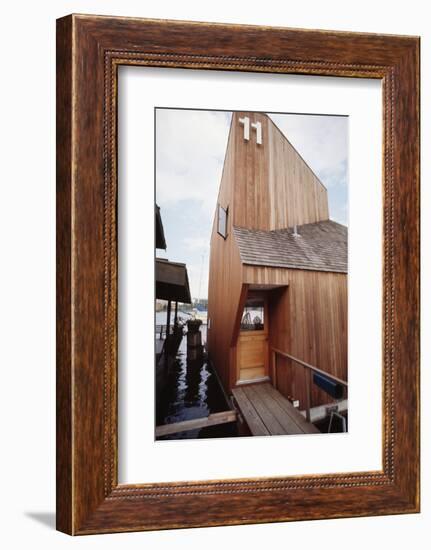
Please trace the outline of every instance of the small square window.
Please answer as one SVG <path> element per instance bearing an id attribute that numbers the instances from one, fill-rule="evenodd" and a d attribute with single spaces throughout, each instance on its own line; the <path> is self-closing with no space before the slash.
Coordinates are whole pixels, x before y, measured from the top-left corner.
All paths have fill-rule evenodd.
<path id="1" fill-rule="evenodd" d="M 217 231 L 225 240 L 227 236 L 227 226 L 228 208 L 224 209 L 221 205 L 218 205 L 218 220 Z"/>
<path id="2" fill-rule="evenodd" d="M 264 330 L 264 304 L 263 300 L 255 299 L 248 299 L 245 305 L 241 321 L 241 331 L 247 331 Z"/>

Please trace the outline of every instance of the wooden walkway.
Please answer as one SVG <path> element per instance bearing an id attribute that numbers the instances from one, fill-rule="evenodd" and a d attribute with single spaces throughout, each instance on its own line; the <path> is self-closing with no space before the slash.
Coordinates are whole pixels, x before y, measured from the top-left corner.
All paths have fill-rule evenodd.
<path id="1" fill-rule="evenodd" d="M 155 430 L 156 437 L 160 437 L 186 431 L 204 428 L 217 425 L 236 422 L 237 418 L 237 412 L 232 410 L 220 412 L 211 414 L 206 417 L 183 421 L 180 421 L 175 423 L 157 426 Z"/>
<path id="2" fill-rule="evenodd" d="M 263 383 L 249 384 L 240 386 L 232 390 L 233 396 L 240 412 L 247 424 L 253 436 L 272 435 L 285 435 L 311 433 L 320 433 L 318 429 L 312 424 L 306 421 L 302 414 L 279 392 L 268 382 Z"/>

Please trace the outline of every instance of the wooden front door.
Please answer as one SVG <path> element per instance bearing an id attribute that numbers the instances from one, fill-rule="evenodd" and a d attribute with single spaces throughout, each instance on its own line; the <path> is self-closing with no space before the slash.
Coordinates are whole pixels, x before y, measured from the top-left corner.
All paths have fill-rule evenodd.
<path id="1" fill-rule="evenodd" d="M 256 296 L 252 296 L 246 302 L 241 323 L 241 328 L 238 340 L 237 349 L 237 381 L 240 382 L 254 381 L 266 378 L 269 372 L 268 365 L 268 335 L 267 308 L 266 297 Z"/>

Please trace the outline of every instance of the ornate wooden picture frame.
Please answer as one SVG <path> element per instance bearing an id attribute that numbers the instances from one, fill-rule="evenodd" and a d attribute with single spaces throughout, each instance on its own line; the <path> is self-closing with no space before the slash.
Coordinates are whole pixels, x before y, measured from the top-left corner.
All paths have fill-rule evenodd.
<path id="1" fill-rule="evenodd" d="M 71 15 L 57 21 L 57 528 L 65 533 L 79 534 L 254 523 L 419 512 L 419 38 L 414 37 L 123 18 Z M 383 411 L 382 470 L 328 475 L 307 475 L 287 477 L 128 485 L 118 484 L 117 411 L 117 68 L 126 65 L 332 76 L 381 79 L 383 87 L 383 203 Z"/>

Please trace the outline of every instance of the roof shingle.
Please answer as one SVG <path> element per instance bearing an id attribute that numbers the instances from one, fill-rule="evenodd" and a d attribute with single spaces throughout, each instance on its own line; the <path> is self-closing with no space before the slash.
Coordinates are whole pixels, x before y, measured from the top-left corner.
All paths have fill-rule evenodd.
<path id="1" fill-rule="evenodd" d="M 295 236 L 293 228 L 270 231 L 257 230 L 234 226 L 234 235 L 240 251 L 241 261 L 246 264 L 252 265 L 274 267 L 347 273 L 347 241 L 348 231 L 347 227 L 329 220 L 297 226 L 297 236 Z"/>

